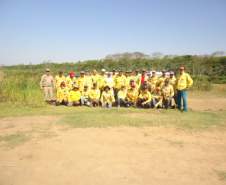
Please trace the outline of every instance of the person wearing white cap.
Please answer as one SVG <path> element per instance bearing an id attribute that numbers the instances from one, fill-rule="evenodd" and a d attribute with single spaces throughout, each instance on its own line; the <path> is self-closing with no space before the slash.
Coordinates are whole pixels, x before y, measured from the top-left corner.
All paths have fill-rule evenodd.
<path id="1" fill-rule="evenodd" d="M 46 74 L 42 75 L 40 83 L 40 88 L 43 90 L 44 94 L 44 98 L 47 103 L 51 103 L 49 102 L 53 101 L 53 93 L 54 83 L 54 79 L 53 77 L 50 73 L 50 69 L 48 68 L 44 71 L 46 71 Z"/>

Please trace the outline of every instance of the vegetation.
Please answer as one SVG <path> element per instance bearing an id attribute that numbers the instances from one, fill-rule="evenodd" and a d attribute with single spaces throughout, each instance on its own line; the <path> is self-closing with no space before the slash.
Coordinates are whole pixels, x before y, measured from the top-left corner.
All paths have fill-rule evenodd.
<path id="1" fill-rule="evenodd" d="M 6 66 L 1 68 L 4 74 L 0 73 L 0 102 L 8 102 L 16 104 L 17 103 L 36 107 L 37 106 L 44 106 L 42 95 L 42 93 L 39 88 L 40 77 L 46 67 L 50 68 L 53 74 L 56 74 L 60 69 L 66 72 L 73 71 L 77 72 L 81 70 L 89 70 L 105 68 L 107 70 L 117 69 L 128 70 L 132 70 L 145 68 L 149 70 L 153 69 L 156 70 L 161 70 L 163 69 L 177 71 L 178 66 L 184 65 L 189 73 L 191 74 L 194 80 L 194 84 L 193 89 L 198 90 L 210 90 L 212 86 L 210 85 L 213 83 L 226 83 L 226 57 L 200 56 L 195 56 L 185 55 L 187 56 L 166 57 L 161 58 L 141 59 L 132 59 L 122 58 L 118 60 L 112 60 L 108 59 L 104 60 L 92 60 L 83 62 L 71 63 L 46 63 L 35 65 L 26 65 Z"/>

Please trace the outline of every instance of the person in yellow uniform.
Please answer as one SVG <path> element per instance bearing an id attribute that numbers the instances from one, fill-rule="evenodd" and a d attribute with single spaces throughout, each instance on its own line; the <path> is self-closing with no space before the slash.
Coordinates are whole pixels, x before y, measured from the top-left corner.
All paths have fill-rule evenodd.
<path id="1" fill-rule="evenodd" d="M 138 97 L 137 104 L 138 107 L 147 108 L 151 108 L 152 106 L 152 96 L 148 89 L 148 86 L 146 85 L 145 84 L 142 88 L 141 92 Z"/>
<path id="2" fill-rule="evenodd" d="M 100 91 L 97 86 L 97 83 L 93 83 L 93 87 L 92 88 L 89 92 L 89 100 L 91 104 L 91 106 L 95 107 L 99 105 L 100 93 Z"/>
<path id="3" fill-rule="evenodd" d="M 84 85 L 84 89 L 81 94 L 81 105 L 90 106 L 89 95 L 89 89 L 87 85 Z"/>
<path id="4" fill-rule="evenodd" d="M 105 77 L 106 71 L 107 70 L 103 69 L 102 68 L 101 73 L 99 76 L 98 83 L 98 87 L 102 93 L 102 90 L 103 92 L 105 85 L 106 87 L 105 81 Z"/>
<path id="5" fill-rule="evenodd" d="M 131 72 L 132 71 L 126 71 L 125 80 L 125 84 L 127 89 L 131 88 L 130 87 L 130 80 L 132 79 Z"/>
<path id="6" fill-rule="evenodd" d="M 82 92 L 84 90 L 85 80 L 86 80 L 85 76 L 85 72 L 83 71 L 80 72 L 80 77 L 78 77 L 77 82 L 78 87 L 79 87 L 80 92 Z"/>
<path id="7" fill-rule="evenodd" d="M 163 87 L 162 88 L 163 101 L 163 105 L 165 109 L 171 108 L 173 103 L 172 100 L 173 102 L 174 93 L 174 89 L 172 85 L 170 84 L 170 80 L 168 79 L 166 79 Z"/>
<path id="8" fill-rule="evenodd" d="M 110 88 L 108 85 L 104 87 L 104 91 L 102 93 L 100 101 L 101 101 L 102 107 L 107 108 L 111 108 L 113 103 L 115 102 L 114 94 L 112 94 L 111 90 L 110 92 Z"/>
<path id="9" fill-rule="evenodd" d="M 137 88 L 136 87 L 136 83 L 133 81 L 131 81 L 131 85 L 130 89 L 127 90 L 126 101 L 127 101 L 126 106 L 126 107 L 135 106 L 136 106 L 136 104 L 138 96 L 139 93 Z"/>
<path id="10" fill-rule="evenodd" d="M 67 105 L 68 103 L 68 98 L 69 92 L 67 87 L 66 86 L 65 82 L 63 81 L 62 81 L 59 88 L 57 90 L 56 99 L 56 103 L 57 107 L 59 105 Z"/>
<path id="11" fill-rule="evenodd" d="M 76 80 L 75 73 L 74 72 L 70 72 L 68 76 L 66 78 L 66 87 L 70 90 L 72 90 L 72 87 L 76 84 Z"/>
<path id="12" fill-rule="evenodd" d="M 148 84 L 150 92 L 154 92 L 154 91 L 156 87 L 157 81 L 158 83 L 158 78 L 156 74 L 156 71 L 152 71 L 152 75 L 151 76 L 148 80 Z"/>
<path id="13" fill-rule="evenodd" d="M 166 72 L 165 70 L 162 71 L 162 75 L 158 80 L 156 86 L 160 87 L 161 88 L 162 88 L 166 79 L 167 79 Z"/>
<path id="14" fill-rule="evenodd" d="M 63 73 L 63 71 L 59 71 L 58 75 L 55 76 L 55 85 L 56 91 L 59 87 L 60 89 L 60 86 L 62 82 L 66 82 L 66 78 Z"/>
<path id="15" fill-rule="evenodd" d="M 121 70 L 119 70 L 119 72 L 116 76 L 114 80 L 114 92 L 116 100 L 117 98 L 118 91 L 122 88 L 121 87 L 126 85 L 126 79 Z"/>
<path id="16" fill-rule="evenodd" d="M 81 93 L 78 86 L 76 85 L 74 85 L 72 89 L 69 93 L 68 100 L 68 106 L 77 106 L 81 105 Z"/>
<path id="17" fill-rule="evenodd" d="M 162 92 L 160 87 L 156 87 L 155 90 L 152 95 L 153 95 L 153 104 L 154 108 L 162 108 L 162 104 L 163 98 Z"/>
<path id="18" fill-rule="evenodd" d="M 110 87 L 110 91 L 111 91 L 113 95 L 114 91 L 113 92 L 114 82 L 111 72 L 107 72 L 107 74 L 104 80 L 105 87 L 106 85 Z"/>
<path id="19" fill-rule="evenodd" d="M 86 71 L 85 74 L 85 80 L 84 87 L 87 86 L 88 88 L 89 91 L 91 89 L 93 85 L 92 84 L 92 79 L 91 75 L 89 71 Z"/>
<path id="20" fill-rule="evenodd" d="M 91 77 L 92 81 L 92 85 L 95 83 L 96 83 L 98 87 L 99 75 L 96 70 L 93 70 Z M 92 88 L 94 86 L 90 87 Z"/>
<path id="21" fill-rule="evenodd" d="M 117 105 L 118 107 L 122 106 L 126 106 L 126 99 L 127 93 L 127 89 L 125 85 L 123 85 L 122 87 L 121 85 L 121 89 L 118 91 L 117 100 Z"/>
<path id="22" fill-rule="evenodd" d="M 180 111 L 182 107 L 182 101 L 180 100 L 183 100 L 183 111 L 187 112 L 188 111 L 187 100 L 187 90 L 193 85 L 193 81 L 191 77 L 188 73 L 185 72 L 185 69 L 182 65 L 179 69 L 180 72 L 178 77 L 176 81 L 177 98 L 177 102 L 178 108 Z"/>

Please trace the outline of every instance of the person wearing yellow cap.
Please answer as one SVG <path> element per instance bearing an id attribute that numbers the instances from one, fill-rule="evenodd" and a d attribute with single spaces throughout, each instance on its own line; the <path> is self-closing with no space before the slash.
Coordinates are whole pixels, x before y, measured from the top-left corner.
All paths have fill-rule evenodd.
<path id="1" fill-rule="evenodd" d="M 66 86 L 65 82 L 63 81 L 62 81 L 59 88 L 57 90 L 56 99 L 56 103 L 57 107 L 59 105 L 66 105 L 68 104 L 68 100 L 69 92 L 67 87 Z"/>
<path id="2" fill-rule="evenodd" d="M 123 85 L 122 87 L 121 85 L 121 89 L 118 91 L 117 100 L 117 105 L 118 107 L 125 106 L 126 106 L 126 102 L 127 104 L 126 99 L 127 93 L 127 89 L 125 85 Z"/>
<path id="3" fill-rule="evenodd" d="M 74 85 L 72 89 L 69 93 L 68 100 L 68 106 L 77 106 L 81 105 L 81 92 L 79 91 L 79 87 L 76 85 Z"/>
<path id="4" fill-rule="evenodd" d="M 96 107 L 99 105 L 100 93 L 100 91 L 97 86 L 97 83 L 93 83 L 93 86 L 89 92 L 89 100 L 91 104 L 91 106 Z"/>
<path id="5" fill-rule="evenodd" d="M 102 107 L 109 108 L 111 108 L 113 103 L 115 102 L 115 100 L 114 96 L 110 90 L 110 87 L 109 86 L 105 86 L 104 89 L 104 91 L 102 93 L 100 101 L 101 101 Z"/>
<path id="6" fill-rule="evenodd" d="M 137 104 L 138 107 L 147 108 L 151 108 L 152 106 L 152 96 L 150 92 L 148 91 L 148 87 L 147 85 L 143 85 L 141 88 L 141 91 L 138 97 Z"/>
<path id="7" fill-rule="evenodd" d="M 193 85 L 193 81 L 191 77 L 188 73 L 185 72 L 185 69 L 182 65 L 179 69 L 179 75 L 176 81 L 177 97 L 177 101 L 178 109 L 181 110 L 182 106 L 182 100 L 183 102 L 183 111 L 187 112 L 188 111 L 187 102 L 187 90 Z"/>
<path id="8" fill-rule="evenodd" d="M 53 100 L 53 93 L 54 83 L 54 79 L 52 75 L 50 73 L 50 69 L 47 68 L 46 71 L 47 72 L 43 75 L 42 75 L 40 83 L 40 88 L 43 90 L 44 94 L 44 98 L 47 103 L 51 103 Z"/>
<path id="9" fill-rule="evenodd" d="M 166 79 L 162 88 L 163 101 L 163 105 L 165 109 L 171 108 L 172 106 L 174 94 L 174 90 L 172 85 L 170 84 L 170 80 L 168 79 Z"/>

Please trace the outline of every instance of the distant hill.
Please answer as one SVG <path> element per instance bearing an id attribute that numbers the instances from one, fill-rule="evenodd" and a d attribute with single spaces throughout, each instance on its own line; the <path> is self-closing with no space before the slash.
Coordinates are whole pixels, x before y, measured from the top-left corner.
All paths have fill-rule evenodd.
<path id="1" fill-rule="evenodd" d="M 137 59 L 148 59 L 152 58 L 148 55 L 141 52 L 125 52 L 123 53 L 119 53 L 107 55 L 104 59 L 109 60 L 115 60 L 128 59 L 132 59 L 130 60 Z"/>

